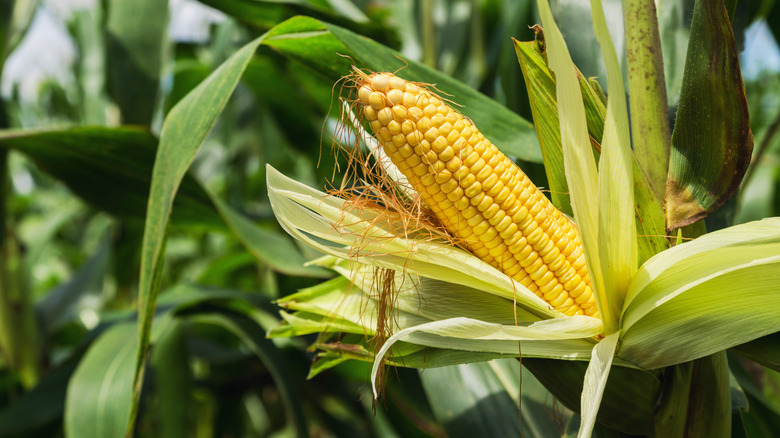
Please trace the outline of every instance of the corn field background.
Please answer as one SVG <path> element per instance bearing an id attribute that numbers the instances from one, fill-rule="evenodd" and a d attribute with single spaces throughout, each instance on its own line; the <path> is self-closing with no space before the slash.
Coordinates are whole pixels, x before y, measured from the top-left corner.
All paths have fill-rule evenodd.
<path id="1" fill-rule="evenodd" d="M 539 187 L 547 186 L 528 93 L 511 39 L 534 41 L 533 25 L 540 22 L 534 0 L 275 0 L 0 0 L 0 354 L 0 437 L 121 437 L 193 437 L 376 436 L 381 437 L 576 436 L 578 418 L 516 360 L 508 359 L 427 369 L 389 368 L 384 396 L 374 404 L 369 379 L 372 363 L 356 361 L 312 365 L 315 355 L 308 348 L 317 335 L 270 339 L 265 335 L 282 321 L 276 300 L 329 279 L 333 272 L 303 263 L 319 254 L 288 237 L 271 211 L 266 184 L 267 163 L 293 179 L 323 190 L 346 166 L 344 155 L 334 155 L 331 145 L 340 128 L 339 80 L 353 66 L 376 70 L 433 68 L 455 97 L 485 95 L 470 101 L 496 124 L 490 132 Z M 728 2 L 738 49 L 755 145 L 751 164 L 735 196 L 705 220 L 708 231 L 780 214 L 780 6 L 773 0 Z M 780 334 L 761 337 L 761 349 L 774 357 L 774 366 L 758 366 L 745 351 L 727 353 L 731 376 L 732 436 L 767 437 L 780 435 Z M 658 0 L 657 9 L 671 122 L 680 96 L 694 0 Z M 560 0 L 551 4 L 578 69 L 605 84 L 606 73 L 592 28 L 588 1 Z M 619 55 L 623 53 L 621 1 L 603 2 Z M 186 170 L 175 197 L 151 180 Z M 139 294 L 159 280 L 157 304 L 139 301 Z M 139 323 L 148 324 L 149 353 L 138 345 Z M 593 436 L 630 436 L 598 424 Z M 150 234 L 147 227 L 156 220 L 161 225 Z M 170 155 L 156 154 L 165 144 Z"/>

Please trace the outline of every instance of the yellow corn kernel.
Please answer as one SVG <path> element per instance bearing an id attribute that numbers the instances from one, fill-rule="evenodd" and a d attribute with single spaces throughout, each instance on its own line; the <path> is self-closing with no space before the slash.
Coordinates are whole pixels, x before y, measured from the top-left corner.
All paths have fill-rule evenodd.
<path id="1" fill-rule="evenodd" d="M 480 133 L 472 123 L 423 86 L 408 82 L 390 73 L 368 75 L 358 71 L 358 101 L 369 124 L 386 152 L 444 226 L 475 255 L 510 276 L 566 315 L 586 314 L 594 317 L 598 314 L 577 229 L 531 182 L 523 172 Z"/>

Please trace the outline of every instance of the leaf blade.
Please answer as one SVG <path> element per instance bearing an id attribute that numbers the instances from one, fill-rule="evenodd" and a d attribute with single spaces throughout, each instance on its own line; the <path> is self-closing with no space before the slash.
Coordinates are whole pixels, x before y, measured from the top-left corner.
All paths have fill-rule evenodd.
<path id="1" fill-rule="evenodd" d="M 137 414 L 144 368 L 146 360 L 152 321 L 160 288 L 166 230 L 170 218 L 174 197 L 185 174 L 200 147 L 228 101 L 251 57 L 264 37 L 262 36 L 242 47 L 203 82 L 172 109 L 164 123 L 152 177 L 142 249 L 139 288 L 139 317 L 138 332 L 139 346 L 134 378 L 135 384 L 132 415 L 133 420 Z"/>
<path id="2" fill-rule="evenodd" d="M 247 250 L 259 261 L 279 272 L 291 275 L 310 277 L 326 278 L 330 276 L 328 272 L 313 266 L 305 266 L 306 261 L 301 253 L 290 240 L 283 237 L 276 232 L 261 228 L 242 215 L 216 196 L 210 193 L 213 202 L 222 217 Z"/>
<path id="3" fill-rule="evenodd" d="M 592 207 L 598 205 L 598 174 L 595 161 L 591 150 L 582 96 L 567 46 L 553 18 L 549 3 L 545 0 L 537 2 L 545 30 L 548 52 L 548 63 L 557 80 L 556 92 L 565 169 L 575 219 L 581 235 L 592 286 L 597 305 L 606 330 L 610 331 L 614 329 L 617 315 L 612 315 L 605 293 L 598 250 L 599 226 L 598 209 Z"/>
<path id="4" fill-rule="evenodd" d="M 774 218 L 723 229 L 665 251 L 649 261 L 640 269 L 632 285 L 622 320 L 624 334 L 619 353 L 620 357 L 643 367 L 651 369 L 695 359 L 738 345 L 780 330 L 780 295 L 775 292 L 776 273 L 780 266 L 780 219 Z"/>
<path id="5" fill-rule="evenodd" d="M 197 320 L 222 327 L 235 335 L 260 359 L 271 374 L 281 394 L 286 408 L 297 437 L 309 437 L 307 422 L 303 410 L 303 405 L 298 394 L 284 358 L 274 344 L 266 338 L 264 329 L 248 315 L 228 313 L 216 313 L 199 316 Z"/>
<path id="6" fill-rule="evenodd" d="M 135 333 L 135 325 L 130 323 L 116 325 L 105 332 L 91 347 L 79 364 L 69 382 L 66 397 L 64 426 L 66 437 L 117 437 L 124 436 L 130 422 L 133 366 L 138 344 L 126 341 Z"/>
<path id="7" fill-rule="evenodd" d="M 594 348 L 593 354 L 586 371 L 581 402 L 581 414 L 582 420 L 577 438 L 589 437 L 595 425 L 596 419 L 607 382 L 618 341 L 620 338 L 620 332 L 614 332 L 603 338 Z"/>
<path id="8" fill-rule="evenodd" d="M 338 26 L 307 17 L 295 17 L 278 25 L 269 32 L 266 44 L 286 55 L 307 64 L 336 81 L 349 72 L 352 63 L 377 71 L 397 71 L 404 79 L 434 84 L 443 95 L 450 96 L 462 106 L 458 109 L 474 121 L 482 133 L 506 154 L 528 161 L 541 162 L 541 155 L 537 138 L 530 123 L 507 108 L 470 87 L 442 73 L 415 61 L 405 59 L 396 51 Z M 345 56 L 351 56 L 353 62 Z"/>
<path id="9" fill-rule="evenodd" d="M 666 193 L 667 229 L 673 229 L 696 222 L 724 204 L 737 189 L 750 161 L 753 145 L 746 98 L 740 70 L 737 48 L 728 14 L 722 2 L 699 0 L 695 5 L 689 46 L 675 128 L 672 134 L 672 145 Z"/>
<path id="10" fill-rule="evenodd" d="M 108 88 L 121 111 L 123 124 L 151 125 L 156 104 L 163 61 L 163 44 L 168 18 L 168 0 L 108 0 L 108 16 L 106 26 L 107 46 Z"/>
<path id="11" fill-rule="evenodd" d="M 598 202 L 599 249 L 606 300 L 610 308 L 609 315 L 619 315 L 630 282 L 637 268 L 637 251 L 632 167 L 634 163 L 631 147 L 628 116 L 622 74 L 615 49 L 609 33 L 600 0 L 591 0 L 591 7 L 595 29 L 607 70 L 608 80 L 608 98 L 602 146 L 602 154 L 599 161 Z M 612 327 L 607 327 L 608 331 L 617 327 L 617 317 Z"/>

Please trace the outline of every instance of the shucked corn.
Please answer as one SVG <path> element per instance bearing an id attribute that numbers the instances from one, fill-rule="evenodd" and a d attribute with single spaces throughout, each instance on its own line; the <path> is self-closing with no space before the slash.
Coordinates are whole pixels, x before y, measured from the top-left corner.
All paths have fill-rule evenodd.
<path id="1" fill-rule="evenodd" d="M 404 80 L 390 73 L 375 73 L 370 76 L 358 71 L 358 99 L 364 115 L 387 155 L 406 177 L 443 225 L 476 256 L 510 276 L 566 315 L 584 314 L 594 316 L 598 314 L 577 229 L 532 183 L 522 171 L 479 132 L 472 122 L 464 117 L 423 86 Z"/>

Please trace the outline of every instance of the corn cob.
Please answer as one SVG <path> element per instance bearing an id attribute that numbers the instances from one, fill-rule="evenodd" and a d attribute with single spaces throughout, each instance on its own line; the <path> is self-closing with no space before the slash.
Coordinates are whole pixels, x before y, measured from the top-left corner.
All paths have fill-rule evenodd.
<path id="1" fill-rule="evenodd" d="M 371 129 L 392 161 L 406 177 L 445 228 L 476 256 L 507 274 L 564 314 L 598 316 L 579 234 L 575 226 L 537 189 L 523 172 L 478 131 L 472 122 L 464 117 L 423 86 L 402 79 L 390 73 L 366 74 L 357 70 L 358 101 Z"/>

